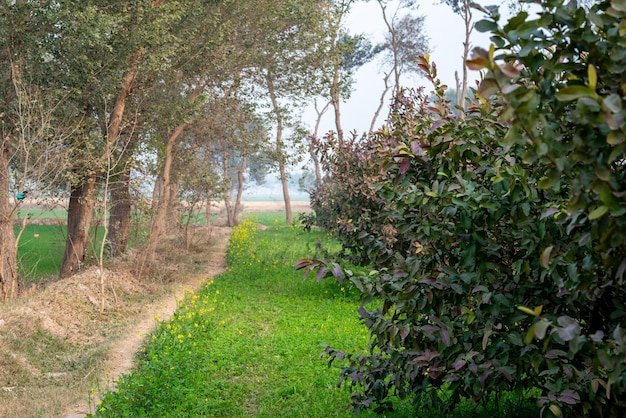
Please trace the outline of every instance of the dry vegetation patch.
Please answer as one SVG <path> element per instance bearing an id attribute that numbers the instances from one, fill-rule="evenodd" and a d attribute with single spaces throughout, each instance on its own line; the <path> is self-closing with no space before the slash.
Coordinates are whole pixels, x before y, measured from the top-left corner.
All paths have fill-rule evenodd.
<path id="1" fill-rule="evenodd" d="M 183 296 L 185 290 L 199 287 L 209 278 L 223 271 L 225 251 L 229 233 L 228 228 L 197 228 L 189 251 L 174 242 L 165 243 L 160 251 L 159 264 L 146 268 L 138 268 L 138 263 L 131 257 L 115 262 L 102 272 L 96 267 L 91 267 L 70 278 L 49 283 L 38 289 L 31 289 L 19 299 L 0 307 L 0 417 L 80 416 L 90 411 L 96 400 L 87 403 L 87 395 L 91 389 L 100 389 L 109 385 L 132 366 L 132 358 L 142 342 L 139 334 L 146 335 L 154 325 L 154 315 L 165 319 L 176 309 L 176 299 Z M 100 281 L 104 274 L 105 294 L 101 294 Z M 103 296 L 105 309 L 101 312 L 101 303 Z"/>

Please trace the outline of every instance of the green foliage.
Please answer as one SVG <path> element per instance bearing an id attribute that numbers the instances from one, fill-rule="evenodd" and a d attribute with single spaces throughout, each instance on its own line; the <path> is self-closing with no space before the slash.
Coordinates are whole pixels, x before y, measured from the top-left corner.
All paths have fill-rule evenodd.
<path id="1" fill-rule="evenodd" d="M 523 11 L 501 27 L 496 7 L 485 9 L 491 16 L 478 28 L 494 31 L 492 51 L 477 51 L 469 66 L 490 70 L 478 90 L 480 97 L 470 103 L 464 119 L 456 118 L 431 65 L 424 59 L 420 65 L 435 85 L 436 99 L 429 104 L 420 92 L 398 101 L 388 126 L 361 147 L 377 157 L 369 161 L 373 166 L 349 170 L 356 156 L 333 162 L 338 168 L 344 166 L 339 183 L 353 177 L 335 200 L 319 205 L 322 209 L 340 200 L 343 212 L 358 215 L 364 202 L 375 201 L 381 210 L 351 221 L 362 229 L 347 238 L 351 248 L 364 248 L 377 269 L 366 275 L 353 274 L 323 260 L 303 260 L 297 267 L 318 270 L 318 278 L 329 273 L 360 288 L 365 297 L 360 313 L 371 334 L 371 353 L 352 356 L 341 377 L 358 391 L 352 397 L 355 408 L 389 407 L 389 395 L 415 396 L 419 402 L 451 409 L 463 398 L 477 400 L 490 394 L 536 388 L 543 416 L 564 414 L 623 417 L 626 391 L 624 275 L 626 268 L 626 210 L 623 157 L 626 148 L 624 120 L 624 57 L 626 53 L 623 1 L 602 1 L 587 12 L 568 2 L 536 2 L 543 10 L 534 21 Z M 330 347 L 326 350 L 333 361 L 347 355 Z M 344 236 L 341 222 L 326 225 Z M 451 390 L 452 396 L 444 397 L 441 388 Z M 379 300 L 382 306 L 367 305 L 372 300 Z"/>

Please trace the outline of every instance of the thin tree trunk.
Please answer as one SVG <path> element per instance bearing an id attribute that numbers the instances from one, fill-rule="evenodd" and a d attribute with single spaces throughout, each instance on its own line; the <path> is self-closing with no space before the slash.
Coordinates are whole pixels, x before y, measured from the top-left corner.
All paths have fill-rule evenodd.
<path id="1" fill-rule="evenodd" d="M 282 140 L 283 130 L 283 119 L 276 95 L 272 78 L 270 72 L 268 71 L 266 78 L 272 104 L 277 119 L 276 138 L 276 146 L 275 148 L 278 159 L 280 179 L 282 187 L 286 217 L 286 224 L 290 226 L 293 222 L 293 215 L 288 187 L 288 181 L 286 173 L 286 167 Z M 336 115 L 338 115 L 338 107 L 336 107 Z"/>
<path id="2" fill-rule="evenodd" d="M 88 246 L 89 236 L 89 232 L 95 201 L 93 196 L 95 189 L 97 177 L 93 174 L 78 185 L 72 187 L 69 204 L 66 245 L 60 272 L 60 278 L 68 277 L 76 273 L 85 260 Z"/>
<path id="3" fill-rule="evenodd" d="M 380 96 L 379 104 L 373 116 L 370 126 L 369 130 L 368 135 L 374 131 L 376 122 L 384 105 L 384 100 L 386 95 L 390 88 L 389 83 L 389 79 L 391 75 L 391 71 L 386 73 L 383 79 L 384 83 L 384 89 Z"/>
<path id="4" fill-rule="evenodd" d="M 178 196 L 180 188 L 180 184 L 176 180 L 170 181 L 169 194 L 170 194 L 168 202 L 167 211 L 167 219 L 170 221 L 166 223 L 165 229 L 168 233 L 172 233 L 180 229 L 181 225 L 181 213 L 180 206 L 181 202 L 179 201 Z"/>
<path id="5" fill-rule="evenodd" d="M 230 187 L 225 187 L 223 197 L 225 210 L 227 218 L 227 225 L 231 227 L 235 226 L 234 223 L 234 219 L 232 215 L 232 209 L 231 194 Z M 228 152 L 222 143 L 223 154 L 222 167 L 222 174 L 225 185 L 230 183 L 229 169 L 229 163 L 230 161 Z"/>
<path id="6" fill-rule="evenodd" d="M 317 116 L 315 125 L 313 133 L 309 139 L 309 153 L 314 164 L 314 167 L 316 179 L 316 187 L 317 189 L 321 188 L 322 184 L 322 175 L 320 162 L 316 151 L 320 143 L 319 136 L 319 129 L 321 122 L 322 117 L 325 113 L 331 104 L 330 100 L 320 111 L 317 107 L 317 102 L 315 102 L 315 109 Z"/>
<path id="7" fill-rule="evenodd" d="M 464 13 L 465 35 L 463 55 L 463 77 L 460 95 L 458 98 L 457 105 L 461 107 L 462 110 L 460 115 L 461 119 L 465 117 L 465 107 L 467 91 L 468 77 L 468 69 L 466 63 L 469 57 L 470 43 L 470 39 L 472 31 L 472 17 L 469 0 L 464 0 Z"/>
<path id="8" fill-rule="evenodd" d="M 331 103 L 333 107 L 334 111 L 335 124 L 337 131 L 337 136 L 340 143 L 342 143 L 344 139 L 344 134 L 341 121 L 340 104 L 340 90 L 339 86 L 340 80 L 339 67 L 336 63 L 335 68 L 333 75 L 333 81 L 331 87 Z"/>
<path id="9" fill-rule="evenodd" d="M 13 217 L 14 209 L 9 198 L 10 182 L 9 174 L 10 148 L 6 137 L 2 137 L 2 142 L 0 145 L 0 218 L 0 301 L 3 302 L 15 298 L 19 285 L 19 279 L 17 275 L 17 254 L 13 224 Z"/>
<path id="10" fill-rule="evenodd" d="M 179 125 L 168 138 L 166 145 L 165 157 L 161 175 L 162 181 L 162 188 L 161 193 L 151 227 L 150 236 L 144 251 L 145 255 L 144 260 L 151 264 L 155 261 L 157 244 L 163 237 L 165 229 L 165 222 L 167 215 L 170 202 L 171 180 L 171 171 L 174 154 L 175 143 L 187 127 L 189 123 L 185 122 Z M 194 104 L 210 79 L 206 76 L 205 79 L 197 84 L 189 97 L 189 103 Z"/>
<path id="11" fill-rule="evenodd" d="M 170 201 L 170 177 L 173 158 L 173 152 L 176 141 L 188 124 L 184 123 L 176 128 L 172 135 L 168 138 L 165 153 L 165 158 L 162 171 L 162 188 L 161 193 L 151 227 L 150 236 L 145 251 L 145 260 L 152 264 L 155 261 L 157 244 L 163 237 L 165 229 L 165 221 L 167 217 L 168 208 Z"/>
<path id="12" fill-rule="evenodd" d="M 244 173 L 246 168 L 247 162 L 247 155 L 245 150 L 244 150 L 240 167 L 238 171 L 238 187 L 237 192 L 234 209 L 233 218 L 234 224 L 237 225 L 240 223 L 239 215 L 240 211 L 241 203 L 244 187 Z"/>

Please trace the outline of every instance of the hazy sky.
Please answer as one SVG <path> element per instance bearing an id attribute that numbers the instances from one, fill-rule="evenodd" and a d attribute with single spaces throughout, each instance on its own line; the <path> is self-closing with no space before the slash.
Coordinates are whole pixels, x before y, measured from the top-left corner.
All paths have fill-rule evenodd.
<path id="1" fill-rule="evenodd" d="M 439 78 L 450 87 L 455 87 L 454 72 L 458 71 L 462 75 L 462 60 L 464 33 L 465 29 L 462 18 L 452 12 L 449 6 L 441 4 L 433 4 L 435 0 L 421 0 L 418 13 L 425 16 L 426 31 L 430 39 L 431 58 L 437 65 Z M 379 64 L 372 62 L 361 68 L 356 75 L 357 82 L 353 94 L 347 102 L 342 104 L 342 122 L 344 131 L 349 132 L 356 130 L 359 134 L 368 130 L 384 86 Z M 347 20 L 347 25 L 352 33 L 363 33 L 374 42 L 381 41 L 386 31 L 380 8 L 377 1 L 371 0 L 367 2 L 356 2 Z M 472 35 L 472 46 L 489 47 L 489 35 L 474 31 Z M 320 131 L 320 135 L 334 129 L 333 118 L 329 110 L 324 117 Z M 410 87 L 424 85 L 428 90 L 431 86 L 425 79 L 415 79 L 405 83 Z M 315 113 L 309 110 L 304 117 L 305 124 L 313 126 L 315 119 Z M 387 113 L 384 108 L 375 126 L 380 126 Z M 480 12 L 473 10 L 474 22 L 482 18 Z M 470 80 L 478 78 L 478 72 L 470 71 Z M 387 97 L 386 104 L 390 103 Z"/>

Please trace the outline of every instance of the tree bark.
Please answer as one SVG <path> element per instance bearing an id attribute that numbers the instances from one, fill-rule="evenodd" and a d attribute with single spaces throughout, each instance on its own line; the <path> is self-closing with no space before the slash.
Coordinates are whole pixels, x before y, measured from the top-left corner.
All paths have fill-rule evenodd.
<path id="1" fill-rule="evenodd" d="M 376 122 L 384 105 L 385 99 L 384 101 L 386 95 L 390 88 L 389 83 L 389 79 L 391 75 L 391 71 L 386 73 L 383 79 L 384 83 L 384 88 L 380 96 L 379 104 L 373 116 L 370 126 L 368 134 L 369 135 L 374 131 Z"/>
<path id="2" fill-rule="evenodd" d="M 144 260 L 151 264 L 156 260 L 156 250 L 158 242 L 163 238 L 166 228 L 165 221 L 167 217 L 168 209 L 170 203 L 171 189 L 170 178 L 174 152 L 174 147 L 177 140 L 187 126 L 187 123 L 181 123 L 174 131 L 167 140 L 163 168 L 160 176 L 162 180 L 160 194 L 156 208 L 151 227 L 149 239 L 144 251 L 145 253 Z"/>
<path id="3" fill-rule="evenodd" d="M 466 63 L 469 57 L 470 41 L 472 30 L 472 17 L 469 0 L 464 0 L 464 11 L 465 39 L 463 44 L 464 48 L 463 53 L 463 77 L 460 95 L 457 96 L 457 104 L 462 110 L 460 114 L 461 119 L 465 117 L 465 109 L 468 79 L 468 69 Z"/>
<path id="4" fill-rule="evenodd" d="M 337 131 L 337 136 L 340 143 L 343 143 L 344 138 L 344 134 L 341 121 L 340 104 L 340 91 L 339 84 L 340 82 L 339 65 L 335 63 L 335 67 L 333 75 L 333 79 L 331 87 L 331 101 L 334 111 L 335 124 Z"/>
<path id="5" fill-rule="evenodd" d="M 181 228 L 181 209 L 180 207 L 181 203 L 178 198 L 179 193 L 180 189 L 180 185 L 177 180 L 170 180 L 169 195 L 167 210 L 167 217 L 168 221 L 165 226 L 165 231 L 169 233 L 173 233 Z"/>
<path id="6" fill-rule="evenodd" d="M 60 272 L 60 277 L 65 278 L 74 274 L 80 269 L 86 258 L 89 239 L 89 233 L 93 211 L 95 205 L 94 194 L 97 178 L 95 172 L 79 184 L 72 187 L 69 204 L 68 213 L 67 234 L 66 245 Z"/>
<path id="7" fill-rule="evenodd" d="M 152 224 L 148 242 L 144 250 L 144 260 L 151 264 L 155 261 L 157 244 L 163 237 L 165 229 L 165 219 L 166 221 L 171 195 L 171 171 L 174 154 L 174 149 L 176 142 L 188 125 L 186 121 L 177 126 L 167 140 L 166 144 L 165 157 L 161 173 L 162 185 L 161 191 Z M 196 85 L 189 97 L 189 101 L 192 105 L 196 101 L 206 86 L 209 80 L 208 75 L 203 80 Z"/>
<path id="8" fill-rule="evenodd" d="M 238 187 L 237 192 L 234 209 L 233 217 L 234 225 L 238 225 L 240 222 L 239 214 L 240 212 L 241 203 L 244 187 L 244 175 L 247 163 L 247 154 L 245 149 L 242 156 L 242 161 L 237 175 L 238 179 Z"/>
<path id="9" fill-rule="evenodd" d="M 225 210 L 227 219 L 227 225 L 230 227 L 236 226 L 234 224 L 234 220 L 232 216 L 232 210 L 231 191 L 230 187 L 225 187 L 223 195 L 224 205 Z M 222 142 L 223 155 L 222 164 L 222 175 L 225 183 L 227 184 L 230 182 L 229 175 L 229 163 L 230 159 L 229 156 L 228 151 Z"/>
<path id="10" fill-rule="evenodd" d="M 111 205 L 109 219 L 109 236 L 108 251 L 111 256 L 118 256 L 125 252 L 128 246 L 130 235 L 131 219 L 132 201 L 130 193 L 130 176 L 131 164 L 125 164 L 123 169 L 116 177 L 112 183 L 111 188 Z"/>
<path id="11" fill-rule="evenodd" d="M 9 198 L 10 182 L 9 173 L 10 147 L 8 144 L 8 138 L 0 136 L 1 142 L 0 147 L 0 238 L 1 242 L 0 247 L 0 301 L 6 301 L 12 299 L 16 296 L 19 285 L 19 279 L 17 273 L 17 252 L 15 242 L 15 236 L 13 228 L 13 214 L 15 210 Z"/>
<path id="12" fill-rule="evenodd" d="M 315 109 L 317 116 L 315 125 L 313 133 L 309 139 L 309 153 L 314 164 L 314 168 L 316 179 L 316 187 L 317 189 L 321 188 L 322 184 L 322 178 L 321 165 L 317 153 L 317 149 L 320 144 L 319 133 L 319 129 L 321 122 L 322 117 L 325 113 L 331 104 L 330 100 L 320 111 L 317 106 L 317 102 L 315 102 Z"/>

